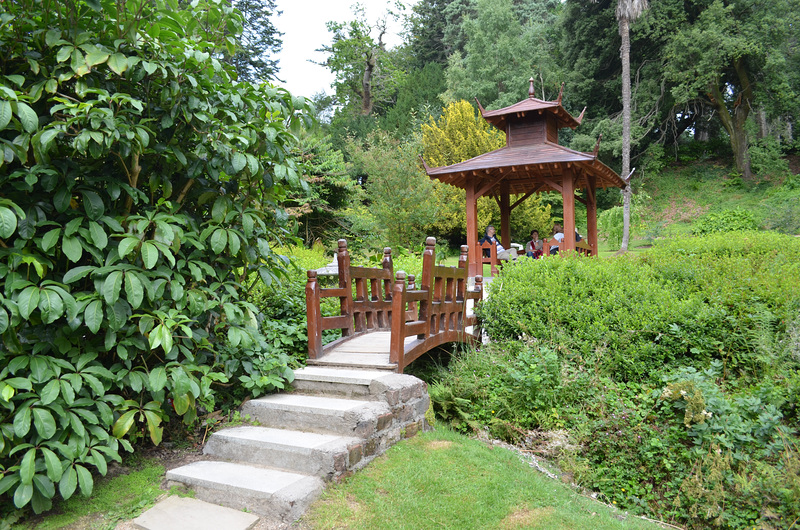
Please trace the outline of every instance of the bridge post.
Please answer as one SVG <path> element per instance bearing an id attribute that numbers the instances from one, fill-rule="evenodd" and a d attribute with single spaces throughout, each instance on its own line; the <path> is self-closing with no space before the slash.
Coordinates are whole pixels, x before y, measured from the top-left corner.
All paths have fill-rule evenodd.
<path id="1" fill-rule="evenodd" d="M 405 334 L 406 312 L 404 297 L 406 289 L 406 273 L 398 270 L 392 291 L 392 313 L 389 362 L 396 364 L 398 373 L 403 373 L 405 357 Z"/>
<path id="2" fill-rule="evenodd" d="M 348 317 L 348 328 L 342 328 L 342 337 L 350 336 L 354 335 L 353 309 L 353 303 L 351 291 L 352 287 L 350 273 L 350 259 L 346 240 L 341 238 L 338 242 L 338 248 L 337 253 L 338 267 L 339 287 L 347 290 L 344 296 L 340 297 L 340 314 Z"/>
<path id="3" fill-rule="evenodd" d="M 420 289 L 429 293 L 426 299 L 420 301 L 419 314 L 419 320 L 427 322 L 424 328 L 425 333 L 418 335 L 418 339 L 424 340 L 434 332 L 431 328 L 431 309 L 430 305 L 433 279 L 433 271 L 435 263 L 435 253 L 436 239 L 433 237 L 426 237 L 426 247 L 423 253 L 422 260 L 422 276 Z"/>
<path id="4" fill-rule="evenodd" d="M 320 288 L 317 279 L 317 273 L 314 269 L 307 271 L 307 283 L 305 291 L 306 295 L 307 313 L 308 351 L 308 357 L 311 359 L 317 359 L 322 353 L 322 327 L 320 304 Z"/>

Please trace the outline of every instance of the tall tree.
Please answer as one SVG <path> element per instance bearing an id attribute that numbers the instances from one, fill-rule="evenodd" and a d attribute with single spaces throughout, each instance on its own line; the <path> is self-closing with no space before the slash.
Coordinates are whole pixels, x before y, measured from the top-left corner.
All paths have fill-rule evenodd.
<path id="1" fill-rule="evenodd" d="M 404 72 L 396 63 L 396 56 L 388 51 L 384 40 L 387 32 L 387 15 L 373 24 L 368 23 L 364 7 L 357 4 L 354 8 L 355 19 L 348 22 L 328 22 L 327 27 L 332 36 L 332 43 L 316 50 L 328 54 L 327 59 L 322 64 L 336 76 L 333 85 L 338 103 L 363 116 L 370 115 L 376 108 L 391 102 L 398 85 L 402 83 Z"/>
<path id="2" fill-rule="evenodd" d="M 667 63 L 666 76 L 674 85 L 671 92 L 677 101 L 703 100 L 710 105 L 729 137 L 736 168 L 745 179 L 752 176 L 748 148 L 750 140 L 745 126 L 752 110 L 759 100 L 763 103 L 779 103 L 788 93 L 797 98 L 791 71 L 783 67 L 788 63 L 780 59 L 797 46 L 785 46 L 790 42 L 797 43 L 799 0 L 770 0 L 762 2 L 739 0 L 714 0 L 695 4 L 695 11 L 683 13 L 668 47 L 665 59 Z"/>
<path id="3" fill-rule="evenodd" d="M 622 123 L 622 175 L 627 184 L 623 190 L 623 236 L 620 250 L 624 252 L 628 250 L 630 231 L 630 207 L 632 190 L 630 183 L 631 118 L 631 91 L 630 68 L 630 24 L 639 18 L 648 7 L 647 0 L 618 0 L 616 11 L 621 39 L 622 79 L 622 100 L 623 104 Z"/>
<path id="4" fill-rule="evenodd" d="M 228 61 L 233 65 L 237 72 L 240 80 L 249 81 L 271 81 L 277 78 L 279 69 L 278 60 L 274 58 L 281 51 L 282 45 L 281 34 L 277 29 L 272 20 L 274 16 L 280 16 L 281 12 L 276 10 L 275 0 L 232 0 L 232 6 L 240 12 L 243 18 L 243 27 L 236 53 L 229 57 Z"/>

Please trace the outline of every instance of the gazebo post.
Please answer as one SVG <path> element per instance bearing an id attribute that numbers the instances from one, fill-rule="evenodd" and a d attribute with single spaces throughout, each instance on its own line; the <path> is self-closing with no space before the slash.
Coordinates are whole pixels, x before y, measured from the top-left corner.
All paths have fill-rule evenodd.
<path id="1" fill-rule="evenodd" d="M 469 265 L 468 269 L 470 278 L 479 275 L 483 275 L 483 271 L 482 262 L 480 254 L 481 250 L 477 244 L 479 237 L 479 229 L 477 225 L 477 208 L 476 179 L 472 174 L 466 177 L 465 191 L 466 193 L 466 222 L 467 244 L 469 245 L 468 260 Z"/>
<path id="2" fill-rule="evenodd" d="M 500 208 L 501 218 L 501 244 L 506 249 L 511 249 L 510 224 L 510 216 L 511 212 L 510 203 L 510 192 L 508 183 L 504 181 L 501 184 Z"/>
<path id="3" fill-rule="evenodd" d="M 562 250 L 570 250 L 574 251 L 576 249 L 575 232 L 575 189 L 573 177 L 573 169 L 569 163 L 563 171 L 562 186 L 563 211 L 564 223 L 564 237 Z"/>
<path id="4" fill-rule="evenodd" d="M 596 182 L 596 177 L 592 175 L 587 178 L 588 185 L 586 189 L 587 193 L 587 235 L 589 244 L 592 246 L 592 256 L 597 256 L 599 249 L 597 218 Z"/>

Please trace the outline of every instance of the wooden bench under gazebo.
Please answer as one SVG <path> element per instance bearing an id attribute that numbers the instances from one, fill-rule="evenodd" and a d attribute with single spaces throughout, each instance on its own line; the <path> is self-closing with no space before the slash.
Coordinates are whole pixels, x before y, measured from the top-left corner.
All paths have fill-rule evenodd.
<path id="1" fill-rule="evenodd" d="M 529 98 L 499 110 L 487 111 L 477 102 L 483 118 L 506 134 L 506 146 L 501 148 L 453 165 L 431 168 L 424 164 L 427 175 L 444 183 L 464 189 L 466 193 L 466 220 L 469 250 L 469 276 L 482 275 L 482 256 L 480 246 L 476 244 L 482 227 L 477 227 L 477 200 L 484 196 L 493 196 L 500 206 L 501 218 L 501 243 L 506 249 L 511 247 L 509 224 L 511 211 L 534 193 L 552 191 L 561 193 L 563 200 L 565 240 L 560 245 L 561 250 L 576 250 L 575 229 L 575 200 L 585 203 L 587 209 L 588 241 L 592 255 L 597 255 L 597 205 L 595 192 L 598 187 L 625 187 L 624 180 L 613 170 L 598 160 L 599 138 L 593 153 L 580 152 L 558 145 L 558 130 L 564 127 L 576 128 L 582 121 L 583 113 L 576 119 L 561 106 L 563 88 L 556 101 L 543 101 L 534 97 L 533 79 L 530 79 Z M 576 190 L 586 190 L 586 199 L 576 196 Z M 510 203 L 511 194 L 521 196 L 514 203 Z"/>

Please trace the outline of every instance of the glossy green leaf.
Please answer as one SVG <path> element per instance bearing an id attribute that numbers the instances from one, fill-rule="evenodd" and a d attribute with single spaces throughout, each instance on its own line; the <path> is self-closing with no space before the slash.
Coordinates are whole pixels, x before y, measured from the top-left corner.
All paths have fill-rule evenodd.
<path id="1" fill-rule="evenodd" d="M 245 155 L 241 153 L 237 152 L 233 154 L 231 161 L 232 167 L 234 171 L 234 175 L 240 172 L 246 167 L 247 163 L 247 159 Z"/>
<path id="2" fill-rule="evenodd" d="M 117 74 L 121 75 L 128 69 L 129 65 L 127 57 L 121 53 L 115 53 L 109 57 L 107 63 L 110 69 Z"/>
<path id="3" fill-rule="evenodd" d="M 144 296 L 144 288 L 138 276 L 133 273 L 129 272 L 125 274 L 125 290 L 127 299 L 133 309 L 137 309 L 142 303 Z"/>
<path id="4" fill-rule="evenodd" d="M 40 449 L 44 458 L 47 475 L 53 482 L 59 481 L 63 475 L 61 462 L 58 456 L 51 450 L 45 447 L 41 447 Z"/>
<path id="5" fill-rule="evenodd" d="M 124 237 L 120 242 L 118 246 L 118 253 L 120 257 L 124 257 L 140 243 L 140 239 L 133 237 Z"/>
<path id="6" fill-rule="evenodd" d="M 6 239 L 11 237 L 17 228 L 17 217 L 14 211 L 9 208 L 4 206 L 0 206 L 0 238 Z"/>
<path id="7" fill-rule="evenodd" d="M 53 402 L 59 396 L 60 392 L 60 385 L 61 381 L 57 379 L 51 379 L 39 393 L 42 406 L 43 405 L 47 405 Z"/>
<path id="8" fill-rule="evenodd" d="M 72 283 L 83 278 L 92 272 L 97 267 L 89 266 L 81 266 L 72 268 L 66 272 L 63 278 L 63 283 L 68 284 Z"/>
<path id="9" fill-rule="evenodd" d="M 64 314 L 64 304 L 61 295 L 55 291 L 47 288 L 40 291 L 40 299 L 38 305 L 38 307 L 41 313 L 43 322 L 46 324 L 50 324 L 59 318 Z"/>
<path id="10" fill-rule="evenodd" d="M 90 496 L 93 488 L 93 480 L 91 474 L 85 467 L 76 464 L 75 467 L 78 477 L 78 482 L 81 492 L 85 496 Z"/>
<path id="11" fill-rule="evenodd" d="M 33 495 L 33 491 L 32 478 L 30 483 L 21 483 L 16 490 L 14 496 L 14 504 L 17 508 L 21 508 L 29 503 Z"/>
<path id="12" fill-rule="evenodd" d="M 104 298 L 107 304 L 113 305 L 119 298 L 123 282 L 123 275 L 122 271 L 112 271 L 106 278 L 103 285 L 102 292 Z"/>
<path id="13" fill-rule="evenodd" d="M 41 247 L 44 252 L 48 252 L 52 248 L 53 248 L 60 238 L 61 232 L 61 228 L 55 228 L 45 233 L 42 238 Z"/>
<path id="14" fill-rule="evenodd" d="M 227 245 L 228 238 L 226 229 L 221 228 L 217 228 L 212 234 L 210 240 L 211 249 L 218 254 L 222 253 Z"/>
<path id="15" fill-rule="evenodd" d="M 13 422 L 15 436 L 22 438 L 27 435 L 30 430 L 31 424 L 31 408 L 26 406 L 21 409 L 16 411 Z"/>
<path id="16" fill-rule="evenodd" d="M 112 433 L 114 437 L 121 438 L 126 435 L 134 424 L 135 416 L 138 411 L 136 410 L 130 410 L 121 415 L 114 424 L 112 428 Z"/>
<path id="17" fill-rule="evenodd" d="M 150 438 L 155 445 L 159 445 L 161 443 L 163 434 L 163 429 L 160 425 L 162 419 L 154 412 L 147 410 L 144 413 Z"/>
<path id="18" fill-rule="evenodd" d="M 24 319 L 28 319 L 33 311 L 38 307 L 40 295 L 40 291 L 38 287 L 34 286 L 29 286 L 20 293 L 17 299 L 17 305 L 20 315 Z"/>
<path id="19" fill-rule="evenodd" d="M 21 101 L 18 101 L 11 105 L 16 105 L 16 113 L 24 129 L 27 133 L 32 134 L 38 129 L 38 116 L 36 113 L 28 104 Z"/>
<path id="20" fill-rule="evenodd" d="M 78 262 L 82 255 L 83 249 L 78 238 L 73 236 L 62 238 L 62 249 L 66 257 L 73 262 Z"/>
<path id="21" fill-rule="evenodd" d="M 35 448 L 29 448 L 21 460 L 19 472 L 22 484 L 31 484 L 32 482 L 35 471 L 35 461 L 37 449 Z"/>
<path id="22" fill-rule="evenodd" d="M 141 250 L 141 254 L 143 263 L 146 269 L 152 269 L 157 264 L 158 258 L 158 249 L 153 243 L 149 241 L 145 241 L 142 245 Z"/>
<path id="23" fill-rule="evenodd" d="M 54 418 L 49 410 L 41 408 L 33 408 L 32 411 L 33 424 L 40 436 L 44 439 L 49 439 L 56 433 L 56 423 Z"/>
<path id="24" fill-rule="evenodd" d="M 150 371 L 149 378 L 150 388 L 151 392 L 156 392 L 160 391 L 164 389 L 167 383 L 167 376 L 165 368 L 163 366 L 159 366 L 154 368 Z"/>
<path id="25" fill-rule="evenodd" d="M 0 130 L 5 129 L 8 125 L 11 119 L 12 115 L 12 108 L 10 102 L 5 100 L 0 100 Z"/>
<path id="26" fill-rule="evenodd" d="M 102 216 L 105 210 L 105 206 L 103 201 L 99 194 L 93 191 L 87 190 L 82 191 L 84 208 L 88 216 L 92 220 L 97 220 Z"/>
<path id="27" fill-rule="evenodd" d="M 59 493 L 64 500 L 69 499 L 74 493 L 77 487 L 77 475 L 74 466 L 69 466 L 62 476 L 59 482 Z"/>
<path id="28" fill-rule="evenodd" d="M 105 231 L 100 224 L 94 221 L 90 221 L 89 226 L 89 231 L 92 241 L 97 248 L 102 250 L 107 246 L 108 242 L 108 238 Z"/>
<path id="29" fill-rule="evenodd" d="M 98 332 L 103 322 L 103 313 L 102 302 L 99 300 L 92 300 L 87 306 L 84 313 L 84 320 L 88 328 L 94 333 Z"/>

